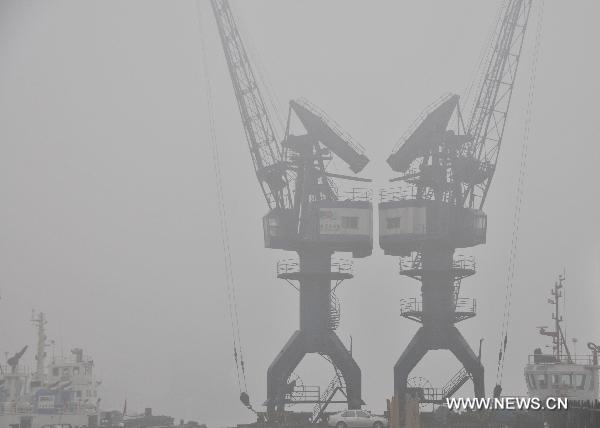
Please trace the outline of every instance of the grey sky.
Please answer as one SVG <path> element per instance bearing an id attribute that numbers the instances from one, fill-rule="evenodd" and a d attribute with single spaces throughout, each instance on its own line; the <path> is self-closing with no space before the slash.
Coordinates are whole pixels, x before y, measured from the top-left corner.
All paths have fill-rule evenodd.
<path id="1" fill-rule="evenodd" d="M 56 354 L 79 345 L 95 357 L 105 407 L 119 409 L 127 396 L 130 408 L 154 407 L 156 411 L 219 425 L 252 418 L 237 400 L 212 165 L 208 140 L 198 23 L 194 1 L 3 1 L 0 5 L 0 285 L 0 352 L 12 352 L 35 339 L 29 320 L 31 308 L 47 312 L 50 338 L 57 341 Z M 448 90 L 462 94 L 469 83 L 499 3 L 495 1 L 294 1 L 232 1 L 248 42 L 285 114 L 285 101 L 302 95 L 326 111 L 365 147 L 372 162 L 363 172 L 382 188 L 393 175 L 385 162 L 395 142 L 423 108 Z M 595 170 L 600 160 L 598 114 L 600 62 L 597 57 L 599 3 L 584 1 L 547 2 L 530 139 L 529 160 L 505 379 L 506 393 L 524 394 L 523 365 L 532 349 L 545 343 L 534 327 L 549 324 L 550 307 L 543 303 L 557 274 L 567 268 L 568 332 L 579 338 L 579 352 L 588 340 L 600 340 L 600 248 Z M 257 406 L 265 399 L 266 368 L 298 324 L 296 291 L 275 277 L 275 261 L 292 255 L 262 248 L 261 218 L 267 210 L 254 175 L 208 1 L 201 0 L 219 141 L 250 395 Z M 392 391 L 392 366 L 418 325 L 399 317 L 399 298 L 419 295 L 417 283 L 397 275 L 397 261 L 376 248 L 372 257 L 355 262 L 356 279 L 341 285 L 342 313 L 340 336 L 347 344 L 352 333 L 355 359 L 362 366 L 364 397 L 370 409 L 381 410 Z M 493 388 L 519 159 L 535 26 L 530 27 L 499 164 L 487 203 L 489 244 L 471 251 L 478 259 L 478 275 L 463 282 L 463 295 L 478 298 L 478 317 L 459 325 L 474 348 L 483 336 L 488 391 Z M 432 354 L 414 371 L 440 386 L 458 369 L 458 362 Z M 306 384 L 314 384 L 328 368 L 314 357 L 298 370 Z M 461 392 L 472 394 L 468 383 Z M 25 359 L 33 364 L 31 349 Z"/>

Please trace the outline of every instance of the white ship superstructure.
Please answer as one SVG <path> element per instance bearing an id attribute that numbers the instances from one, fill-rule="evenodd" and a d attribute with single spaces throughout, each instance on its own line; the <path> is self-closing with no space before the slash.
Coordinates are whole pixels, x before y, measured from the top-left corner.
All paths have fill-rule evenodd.
<path id="1" fill-rule="evenodd" d="M 94 361 L 84 354 L 82 349 L 78 348 L 73 349 L 70 356 L 52 357 L 50 362 L 46 365 L 47 357 L 46 348 L 48 347 L 45 326 L 47 322 L 42 312 L 32 319 L 37 331 L 36 369 L 32 373 L 18 364 L 26 351 L 26 347 L 9 359 L 0 374 L 0 428 L 76 428 L 97 426 L 100 400 L 97 391 L 98 382 L 94 376 Z"/>

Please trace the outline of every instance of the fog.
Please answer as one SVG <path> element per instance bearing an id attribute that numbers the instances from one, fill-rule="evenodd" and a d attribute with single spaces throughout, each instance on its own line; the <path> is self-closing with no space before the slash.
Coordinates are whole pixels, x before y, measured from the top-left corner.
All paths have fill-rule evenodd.
<path id="1" fill-rule="evenodd" d="M 56 341 L 49 354 L 66 354 L 77 345 L 93 356 L 101 383 L 102 408 L 113 409 L 154 407 L 154 411 L 217 426 L 251 421 L 253 416 L 238 400 L 212 157 L 210 150 L 200 36 L 204 34 L 212 92 L 248 385 L 251 400 L 258 409 L 266 397 L 266 369 L 298 324 L 298 293 L 275 275 L 275 261 L 293 255 L 263 248 L 262 216 L 268 211 L 253 170 L 228 73 L 208 0 L 192 1 L 31 1 L 3 0 L 0 11 L 0 353 L 12 353 L 35 340 L 31 309 L 47 313 L 49 339 Z M 284 117 L 289 99 L 304 96 L 327 112 L 364 146 L 371 161 L 361 175 L 374 179 L 373 188 L 387 187 L 394 174 L 385 162 L 396 141 L 425 107 L 446 91 L 465 94 L 498 8 L 497 1 L 301 1 L 231 1 L 252 57 Z M 551 307 L 544 302 L 558 274 L 566 269 L 566 334 L 579 339 L 578 354 L 588 341 L 600 341 L 600 233 L 596 170 L 600 159 L 598 110 L 600 64 L 596 45 L 600 37 L 598 1 L 546 2 L 536 81 L 504 383 L 505 394 L 525 395 L 523 368 L 532 349 L 549 344 L 534 327 L 551 323 Z M 526 40 L 497 171 L 485 207 L 488 217 L 487 244 L 468 251 L 477 258 L 478 274 L 463 281 L 462 296 L 477 298 L 478 317 L 457 325 L 474 349 L 482 337 L 487 392 L 494 387 L 516 187 L 529 89 L 536 11 Z M 338 334 L 347 345 L 352 337 L 353 355 L 363 371 L 363 397 L 369 409 L 382 410 L 393 391 L 393 365 L 419 325 L 400 317 L 399 299 L 420 295 L 418 282 L 398 275 L 398 259 L 382 255 L 376 240 L 373 256 L 355 261 L 355 278 L 339 286 L 343 318 Z M 413 373 L 441 386 L 460 367 L 450 353 L 430 353 Z M 327 384 L 331 375 L 323 361 L 308 357 L 298 370 L 305 384 Z M 35 353 L 30 349 L 23 359 L 33 367 Z M 459 393 L 473 394 L 470 382 Z"/>

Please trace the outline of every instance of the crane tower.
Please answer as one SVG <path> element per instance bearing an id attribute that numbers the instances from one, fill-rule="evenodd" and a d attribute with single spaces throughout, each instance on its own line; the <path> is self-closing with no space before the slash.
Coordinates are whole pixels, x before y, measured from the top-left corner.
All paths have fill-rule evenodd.
<path id="1" fill-rule="evenodd" d="M 336 390 L 342 390 L 349 408 L 358 408 L 362 405 L 360 368 L 335 332 L 339 319 L 339 307 L 333 291 L 340 282 L 353 276 L 348 263 L 332 263 L 332 255 L 337 252 L 350 252 L 355 257 L 366 257 L 372 253 L 372 206 L 368 192 L 354 192 L 347 196 L 340 195 L 333 179 L 369 181 L 355 177 L 328 172 L 326 166 L 334 156 L 342 160 L 354 174 L 360 172 L 368 162 L 362 148 L 356 143 L 319 109 L 304 100 L 292 100 L 289 104 L 288 120 L 284 138 L 280 141 L 276 135 L 233 15 L 227 0 L 210 0 L 213 10 L 257 178 L 269 208 L 263 219 L 265 247 L 296 252 L 298 260 L 279 262 L 277 268 L 278 277 L 293 283 L 299 291 L 300 309 L 300 325 L 268 368 L 267 377 L 267 415 L 270 420 L 276 420 L 282 415 L 286 404 L 301 403 L 320 403 L 329 399 Z M 289 377 L 307 353 L 317 353 L 326 357 L 333 365 L 343 382 L 316 395 L 296 390 Z M 323 410 L 320 406 L 315 412 L 313 420 L 321 416 Z"/>
<path id="2" fill-rule="evenodd" d="M 457 249 L 484 244 L 486 240 L 487 217 L 483 207 L 496 167 L 526 30 L 532 4 L 532 0 L 510 0 L 505 3 L 484 67 L 484 75 L 477 93 L 471 117 L 466 123 L 460 110 L 458 95 L 448 94 L 429 107 L 400 141 L 387 161 L 391 168 L 403 175 L 392 180 L 404 183 L 399 189 L 382 190 L 379 206 L 380 244 L 386 255 L 400 256 L 400 274 L 421 282 L 421 299 L 404 299 L 401 303 L 401 316 L 422 324 L 394 366 L 394 386 L 396 398 L 403 404 L 407 391 L 407 380 L 410 373 L 428 351 L 442 349 L 450 350 L 464 367 L 442 388 L 426 390 L 420 400 L 433 403 L 442 403 L 469 380 L 473 380 L 475 396 L 481 397 L 485 394 L 484 369 L 480 360 L 454 324 L 476 316 L 476 304 L 474 300 L 459 297 L 461 280 L 476 273 L 473 259 L 455 254 Z"/>

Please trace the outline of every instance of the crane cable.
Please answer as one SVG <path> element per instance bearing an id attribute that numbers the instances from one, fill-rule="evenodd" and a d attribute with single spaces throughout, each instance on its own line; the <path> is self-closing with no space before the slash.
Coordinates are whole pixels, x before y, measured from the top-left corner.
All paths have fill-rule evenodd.
<path id="1" fill-rule="evenodd" d="M 220 227 L 225 268 L 225 277 L 227 296 L 227 303 L 230 319 L 233 342 L 233 355 L 235 363 L 237 381 L 241 399 L 248 408 L 252 410 L 248 399 L 244 357 L 241 340 L 239 317 L 236 295 L 235 281 L 233 273 L 232 260 L 230 248 L 226 209 L 220 164 L 219 148 L 217 143 L 215 121 L 210 78 L 202 20 L 202 14 L 198 0 L 196 2 L 198 25 L 200 35 L 202 58 L 202 65 L 207 106 L 208 111 L 209 139 L 212 151 L 212 158 L 215 177 L 218 209 L 219 213 Z"/>
<path id="2" fill-rule="evenodd" d="M 498 360 L 496 380 L 496 389 L 500 394 L 506 353 L 508 341 L 508 332 L 510 321 L 511 312 L 512 294 L 516 269 L 516 265 L 519 236 L 519 229 L 527 166 L 529 139 L 532 117 L 532 110 L 535 90 L 537 67 L 539 56 L 542 29 L 544 6 L 543 0 L 538 9 L 538 18 L 535 42 L 534 43 L 530 77 L 528 99 L 525 114 L 523 140 L 521 150 L 521 155 L 519 172 L 517 182 L 516 196 L 513 214 L 513 226 L 506 281 L 506 287 L 503 318 L 502 326 L 499 343 Z"/>

